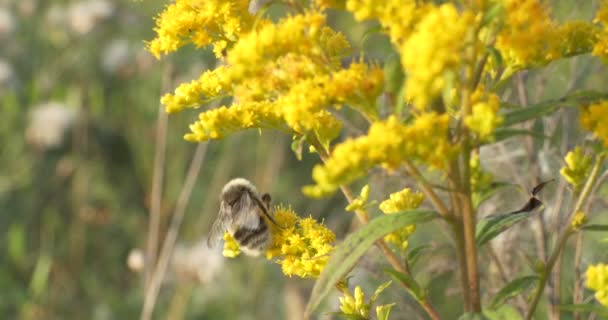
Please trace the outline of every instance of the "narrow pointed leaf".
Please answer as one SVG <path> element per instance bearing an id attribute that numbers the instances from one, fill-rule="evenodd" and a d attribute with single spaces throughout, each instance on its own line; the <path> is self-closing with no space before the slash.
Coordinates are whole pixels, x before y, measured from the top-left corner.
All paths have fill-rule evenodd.
<path id="1" fill-rule="evenodd" d="M 577 312 L 590 313 L 594 313 L 599 316 L 603 319 L 608 317 L 608 308 L 601 305 L 590 303 L 585 304 L 577 304 L 561 305 L 558 307 L 562 310 Z"/>
<path id="2" fill-rule="evenodd" d="M 548 115 L 563 107 L 572 106 L 577 106 L 590 103 L 599 100 L 608 98 L 608 93 L 604 93 L 595 91 L 580 91 L 559 99 L 549 100 L 524 108 L 518 108 L 503 115 L 503 122 L 501 126 L 503 128 L 526 121 L 535 119 L 542 116 Z"/>
<path id="3" fill-rule="evenodd" d="M 410 250 L 407 256 L 407 261 L 410 268 L 413 268 L 419 259 L 426 250 L 432 248 L 433 246 L 428 244 L 425 244 L 418 246 Z"/>
<path id="4" fill-rule="evenodd" d="M 374 219 L 360 229 L 348 236 L 340 245 L 336 247 L 314 287 L 306 309 L 306 315 L 310 315 L 319 305 L 323 299 L 327 296 L 337 282 L 344 277 L 372 245 L 387 234 L 395 231 L 408 225 L 426 222 L 439 216 L 436 212 L 425 210 L 410 210 L 393 214 L 380 216 Z"/>
<path id="5" fill-rule="evenodd" d="M 390 269 L 384 271 L 392 278 L 402 283 L 407 287 L 410 288 L 410 292 L 416 300 L 420 301 L 425 298 L 425 292 L 412 277 L 403 273 Z"/>
<path id="6" fill-rule="evenodd" d="M 608 225 L 605 225 L 594 224 L 590 225 L 586 225 L 580 228 L 583 230 L 588 231 L 593 231 L 608 232 Z"/>
<path id="7" fill-rule="evenodd" d="M 390 310 L 391 312 L 392 307 L 396 305 L 396 303 L 390 303 L 392 304 L 388 304 L 379 306 L 376 307 L 376 311 L 377 319 L 380 320 L 389 320 Z"/>
<path id="8" fill-rule="evenodd" d="M 492 301 L 491 306 L 492 309 L 496 309 L 505 303 L 509 299 L 516 296 L 529 289 L 533 286 L 537 284 L 539 277 L 535 275 L 530 276 L 526 276 L 518 278 L 510 282 L 503 287 L 496 295 Z"/>
<path id="9" fill-rule="evenodd" d="M 513 213 L 496 214 L 484 217 L 479 221 L 476 227 L 476 240 L 477 246 L 481 246 L 497 236 L 515 224 L 525 219 L 531 215 L 532 211 L 523 211 L 525 212 Z"/>

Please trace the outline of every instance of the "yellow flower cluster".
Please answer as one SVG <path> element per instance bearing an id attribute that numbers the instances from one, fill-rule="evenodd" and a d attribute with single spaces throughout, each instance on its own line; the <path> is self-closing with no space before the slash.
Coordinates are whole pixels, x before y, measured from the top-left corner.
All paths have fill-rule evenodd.
<path id="1" fill-rule="evenodd" d="M 198 47 L 204 47 L 213 43 L 215 47 L 215 51 L 218 58 L 228 42 L 234 42 L 244 33 L 249 32 L 254 23 L 254 17 L 248 13 L 249 0 L 177 0 L 172 4 L 168 5 L 165 9 L 156 19 L 156 29 L 157 37 L 148 43 L 148 50 L 158 58 L 163 54 L 167 54 L 175 51 L 187 43 L 192 43 Z"/>
<path id="2" fill-rule="evenodd" d="M 366 174 L 368 170 L 377 165 L 381 165 L 389 169 L 394 169 L 399 167 L 405 159 L 414 159 L 419 160 L 434 168 L 443 168 L 455 149 L 448 140 L 448 128 L 449 116 L 445 114 L 440 114 L 429 112 L 416 117 L 410 125 L 404 125 L 394 115 L 383 121 L 377 121 L 372 124 L 367 135 L 347 140 L 336 146 L 331 155 L 324 165 L 317 165 L 313 170 L 313 175 L 316 185 L 312 186 L 307 186 L 302 190 L 309 196 L 318 197 L 335 191 L 340 185 L 348 183 Z"/>
<path id="3" fill-rule="evenodd" d="M 593 132 L 596 137 L 602 141 L 605 147 L 608 147 L 608 101 L 602 101 L 584 108 L 580 116 L 580 121 L 582 126 L 587 129 Z"/>
<path id="4" fill-rule="evenodd" d="M 211 100 L 218 97 L 231 93 L 231 84 L 229 71 L 225 66 L 221 66 L 216 69 L 204 72 L 197 80 L 194 80 L 189 83 L 185 83 L 178 86 L 173 94 L 166 94 L 161 98 L 161 102 L 165 107 L 166 112 L 171 113 L 181 111 L 186 108 L 198 108 L 207 101 Z"/>
<path id="5" fill-rule="evenodd" d="M 379 207 L 381 211 L 387 214 L 397 213 L 401 211 L 414 209 L 418 208 L 424 199 L 424 195 L 419 192 L 413 192 L 408 188 L 404 188 L 403 190 L 391 194 L 388 199 L 382 202 Z M 395 245 L 404 252 L 407 250 L 409 242 L 408 242 L 410 235 L 414 233 L 416 229 L 416 225 L 409 225 L 385 236 L 384 239 L 387 243 L 391 243 Z"/>
<path id="6" fill-rule="evenodd" d="M 354 291 L 354 295 L 352 295 L 348 292 L 345 292 L 343 297 L 339 297 L 340 305 L 340 309 L 344 314 L 351 315 L 357 315 L 368 319 L 370 306 L 365 303 L 365 296 L 363 291 L 360 286 L 356 286 Z"/>
<path id="7" fill-rule="evenodd" d="M 506 14 L 504 23 L 504 27 L 497 36 L 496 46 L 500 51 L 508 66 L 516 69 L 545 62 L 546 55 L 555 56 L 558 54 L 547 52 L 550 43 L 554 41 L 556 35 L 555 30 L 555 26 L 549 14 L 549 10 L 541 0 L 501 0 L 504 6 Z"/>
<path id="8" fill-rule="evenodd" d="M 608 306 L 608 264 L 599 264 L 595 265 L 591 265 L 587 268 L 586 273 L 586 287 L 594 291 L 595 291 L 595 297 L 599 303 L 605 306 Z"/>
<path id="9" fill-rule="evenodd" d="M 419 192 L 412 192 L 412 190 L 408 188 L 404 188 L 403 190 L 390 194 L 389 199 L 382 202 L 379 206 L 380 210 L 386 214 L 396 213 L 401 211 L 413 209 L 418 208 L 424 199 L 424 195 Z"/>
<path id="10" fill-rule="evenodd" d="M 268 24 L 242 37 L 227 54 L 227 62 L 232 67 L 235 78 L 241 79 L 253 76 L 259 76 L 263 72 L 268 63 L 288 53 L 304 55 L 319 63 L 325 63 L 335 66 L 349 46 L 345 38 L 325 26 L 326 20 L 325 15 L 319 12 L 311 11 L 304 14 L 291 16 L 282 20 L 275 24 Z M 338 55 L 333 57 L 326 53 L 320 48 L 332 48 Z"/>
<path id="11" fill-rule="evenodd" d="M 370 19 L 377 19 L 381 25 L 389 35 L 392 42 L 397 45 L 401 45 L 406 38 L 410 35 L 420 17 L 420 10 L 417 5 L 418 1 L 412 0 L 389 0 L 380 2 L 367 0 L 346 0 L 346 9 L 354 14 L 355 19 L 359 21 Z"/>
<path id="12" fill-rule="evenodd" d="M 359 197 L 358 197 L 351 202 L 345 209 L 347 211 L 354 211 L 365 208 L 370 193 L 370 189 L 369 185 L 365 185 L 361 190 L 360 193 Z"/>
<path id="13" fill-rule="evenodd" d="M 602 25 L 603 27 L 598 37 L 598 41 L 594 45 L 592 54 L 601 58 L 608 63 L 608 0 L 603 0 L 600 5 L 599 9 L 594 20 L 594 22 Z"/>
<path id="14" fill-rule="evenodd" d="M 369 301 L 365 302 L 365 294 L 360 286 L 355 287 L 353 294 L 351 294 L 344 284 L 342 288 L 339 283 L 338 287 L 343 294 L 343 296 L 339 297 L 340 305 L 340 309 L 344 315 L 356 316 L 356 318 L 366 319 L 370 319 L 370 309 L 377 299 L 381 292 L 385 290 L 393 281 L 389 281 L 382 284 L 378 287 Z M 380 313 L 379 308 L 386 307 L 391 308 L 389 304 L 384 306 L 378 306 L 376 310 L 378 315 Z"/>
<path id="15" fill-rule="evenodd" d="M 413 102 L 414 106 L 421 110 L 426 109 L 441 93 L 444 88 L 449 84 L 450 78 L 455 82 L 458 75 L 458 69 L 462 61 L 462 52 L 466 44 L 466 36 L 475 21 L 474 15 L 467 11 L 460 13 L 453 4 L 447 3 L 437 7 L 429 7 L 409 38 L 399 49 L 401 56 L 402 64 L 407 72 L 406 93 L 408 99 Z"/>
<path id="16" fill-rule="evenodd" d="M 224 244 L 223 253 L 222 251 L 223 256 L 231 258 L 234 258 L 240 255 L 241 252 L 240 247 L 236 240 L 234 239 L 230 233 L 226 232 L 225 232 L 223 236 Z"/>
<path id="17" fill-rule="evenodd" d="M 591 168 L 592 160 L 590 156 L 585 155 L 581 147 L 577 147 L 572 151 L 568 152 L 564 159 L 567 166 L 562 167 L 560 171 L 561 175 L 565 178 L 568 183 L 571 184 L 576 191 L 580 191 Z"/>
<path id="18" fill-rule="evenodd" d="M 579 229 L 587 222 L 587 218 L 585 213 L 581 211 L 577 212 L 576 212 L 571 222 L 571 226 L 572 230 L 576 230 L 575 231 Z"/>
<path id="19" fill-rule="evenodd" d="M 277 114 L 278 108 L 274 103 L 256 102 L 241 104 L 234 104 L 229 107 L 223 106 L 203 112 L 199 116 L 199 120 L 190 126 L 191 133 L 186 134 L 184 138 L 189 141 L 198 142 L 214 139 L 218 139 L 238 131 L 250 128 L 279 128 L 282 122 L 281 116 Z"/>
<path id="20" fill-rule="evenodd" d="M 236 131 L 254 128 L 270 128 L 288 131 L 297 135 L 314 134 L 323 145 L 328 146 L 330 141 L 339 135 L 341 124 L 327 109 L 331 107 L 339 108 L 345 104 L 355 109 L 371 120 L 377 119 L 375 102 L 383 87 L 384 75 L 379 65 L 369 65 L 362 62 L 353 62 L 347 68 L 342 68 L 342 59 L 349 53 L 350 45 L 342 34 L 327 27 L 325 14 L 317 11 L 307 11 L 302 14 L 287 17 L 276 23 L 262 23 L 255 29 L 231 37 L 232 44 L 226 51 L 225 64 L 213 70 L 205 72 L 196 80 L 181 85 L 171 94 L 164 95 L 161 101 L 168 112 L 180 111 L 186 108 L 197 108 L 214 99 L 233 96 L 233 104 L 204 112 L 199 115 L 199 120 L 190 126 L 191 132 L 184 137 L 190 141 L 202 141 L 221 138 Z M 187 6 L 178 0 L 180 15 L 195 16 L 204 8 L 212 6 L 213 1 L 202 6 Z M 170 16 L 177 19 L 170 6 L 160 19 L 166 24 L 172 23 L 178 25 L 185 22 L 179 19 L 171 22 Z M 234 8 L 229 0 L 222 8 Z M 187 7 L 191 12 L 186 15 Z"/>
<path id="21" fill-rule="evenodd" d="M 343 69 L 331 74 L 323 75 L 301 81 L 293 86 L 288 93 L 279 99 L 287 124 L 297 132 L 309 130 L 314 127 L 317 122 L 315 118 L 316 113 L 329 105 L 346 103 L 372 119 L 376 118 L 375 100 L 382 88 L 384 76 L 382 70 L 377 66 L 370 66 L 360 62 L 351 64 L 347 69 Z"/>
<path id="22" fill-rule="evenodd" d="M 471 96 L 472 110 L 471 114 L 464 119 L 465 124 L 472 132 L 476 133 L 478 138 L 481 140 L 488 140 L 492 139 L 495 128 L 501 124 L 503 119 L 498 114 L 500 103 L 499 97 L 495 94 L 486 92 L 483 86 L 479 86 Z"/>
<path id="23" fill-rule="evenodd" d="M 304 278 L 317 278 L 320 274 L 329 259 L 329 256 L 333 249 L 333 243 L 335 239 L 334 233 L 321 224 L 317 222 L 311 217 L 305 218 L 301 218 L 296 215 L 293 210 L 279 207 L 274 211 L 274 219 L 283 228 L 279 229 L 276 225 L 271 224 L 272 238 L 272 242 L 266 253 L 268 259 L 278 258 L 277 263 L 281 265 L 284 274 L 290 276 L 295 275 Z"/>
<path id="24" fill-rule="evenodd" d="M 312 217 L 304 218 L 298 217 L 292 209 L 277 207 L 274 213 L 274 219 L 281 228 L 268 221 L 272 235 L 272 241 L 265 254 L 268 260 L 276 259 L 277 263 L 281 265 L 283 273 L 288 276 L 295 275 L 304 278 L 317 278 L 320 274 L 328 260 L 333 248 L 335 237 L 334 233 L 321 224 L 315 221 Z M 231 235 L 226 232 L 223 237 L 224 241 L 223 256 L 233 258 L 241 253 L 239 245 Z"/>
<path id="25" fill-rule="evenodd" d="M 471 156 L 470 161 L 470 178 L 471 190 L 474 192 L 479 192 L 484 190 L 488 188 L 492 182 L 493 178 L 492 174 L 491 174 L 486 171 L 484 171 L 480 164 L 479 155 L 476 153 Z"/>
<path id="26" fill-rule="evenodd" d="M 550 61 L 562 57 L 567 57 L 592 52 L 595 45 L 599 38 L 599 30 L 597 27 L 590 23 L 582 21 L 569 21 L 559 26 L 556 31 L 557 35 L 553 40 L 550 46 L 557 49 L 553 50 L 549 50 L 546 59 Z"/>

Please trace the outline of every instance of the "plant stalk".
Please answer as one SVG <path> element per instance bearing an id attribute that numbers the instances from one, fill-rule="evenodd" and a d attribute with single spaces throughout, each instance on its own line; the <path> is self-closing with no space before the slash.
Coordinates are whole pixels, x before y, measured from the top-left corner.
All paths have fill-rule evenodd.
<path id="1" fill-rule="evenodd" d="M 576 212 L 580 211 L 586 201 L 590 195 L 597 178 L 604 159 L 605 154 L 601 154 L 596 157 L 595 163 L 585 184 L 585 185 L 578 198 L 575 206 L 571 212 L 567 220 L 567 224 L 563 228 L 558 238 L 557 243 L 540 277 L 539 284 L 536 291 L 531 305 L 525 319 L 527 320 L 531 320 L 535 312 L 549 277 L 569 237 L 573 232 L 572 228 L 570 227 L 572 219 Z"/>

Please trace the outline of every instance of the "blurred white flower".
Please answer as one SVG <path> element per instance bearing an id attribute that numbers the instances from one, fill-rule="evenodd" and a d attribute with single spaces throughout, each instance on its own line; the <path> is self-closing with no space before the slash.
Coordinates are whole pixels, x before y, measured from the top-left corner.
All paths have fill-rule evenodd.
<path id="1" fill-rule="evenodd" d="M 143 271 L 145 266 L 145 258 L 144 254 L 142 250 L 138 248 L 136 248 L 131 250 L 128 256 L 127 261 L 127 265 L 131 271 L 135 272 L 139 272 L 138 273 Z"/>
<path id="2" fill-rule="evenodd" d="M 49 102 L 33 108 L 30 116 L 29 123 L 25 131 L 26 141 L 35 147 L 44 150 L 49 149 L 60 145 L 63 141 L 66 132 L 76 119 L 76 114 L 74 110 L 70 109 L 62 103 L 53 102 Z"/>
<path id="3" fill-rule="evenodd" d="M 219 273 L 223 265 L 224 259 L 218 247 L 212 248 L 207 247 L 206 240 L 193 244 L 195 245 L 187 246 L 178 244 L 175 249 L 172 263 L 174 267 L 177 278 L 181 280 L 190 281 L 194 280 L 204 284 L 210 283 Z"/>
<path id="4" fill-rule="evenodd" d="M 114 6 L 111 2 L 103 0 L 88 0 L 71 4 L 67 9 L 69 25 L 74 32 L 81 34 L 85 34 L 92 30 L 95 26 L 99 22 L 110 17 L 114 12 Z"/>
<path id="5" fill-rule="evenodd" d="M 14 85 L 15 79 L 15 73 L 13 68 L 11 64 L 5 60 L 1 59 L 0 60 L 0 90 L 7 88 L 13 85 Z"/>
<path id="6" fill-rule="evenodd" d="M 9 35 L 14 31 L 16 27 L 16 23 L 14 18 L 7 8 L 1 7 L 0 8 L 0 37 Z"/>
<path id="7" fill-rule="evenodd" d="M 103 53 L 101 57 L 101 61 L 102 69 L 107 73 L 112 74 L 116 74 L 120 73 L 125 70 L 125 68 L 131 65 L 131 50 L 127 39 L 115 39 L 110 42 L 105 48 Z"/>

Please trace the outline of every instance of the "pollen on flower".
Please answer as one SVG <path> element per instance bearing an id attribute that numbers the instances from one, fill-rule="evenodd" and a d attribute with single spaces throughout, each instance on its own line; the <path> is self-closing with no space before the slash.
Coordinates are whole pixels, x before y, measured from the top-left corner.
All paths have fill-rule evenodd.
<path id="1" fill-rule="evenodd" d="M 272 242 L 266 253 L 267 259 L 274 259 L 277 263 L 281 265 L 283 273 L 288 276 L 295 275 L 304 278 L 317 278 L 320 274 L 329 259 L 329 256 L 333 249 L 333 243 L 335 240 L 335 236 L 333 232 L 312 218 L 301 218 L 296 215 L 294 211 L 288 208 L 278 207 L 274 213 L 274 219 L 281 228 L 271 224 Z"/>
<path id="2" fill-rule="evenodd" d="M 605 147 L 608 147 L 608 101 L 603 101 L 584 108 L 580 116 L 580 122 L 583 127 L 593 132 L 596 137 L 602 141 Z"/>
<path id="3" fill-rule="evenodd" d="M 590 156 L 584 154 L 582 147 L 577 147 L 572 151 L 568 152 L 565 158 L 566 165 L 560 169 L 560 173 L 569 184 L 571 184 L 576 191 L 580 191 L 584 183 L 591 168 L 592 160 Z"/>
<path id="4" fill-rule="evenodd" d="M 206 101 L 211 100 L 220 96 L 225 95 L 231 92 L 231 87 L 229 71 L 226 67 L 221 66 L 213 70 L 204 72 L 199 78 L 188 83 L 183 83 L 176 88 L 174 94 L 166 94 L 161 98 L 161 102 L 165 107 L 166 111 L 170 113 L 180 111 L 186 108 L 198 108 Z"/>
<path id="5" fill-rule="evenodd" d="M 586 273 L 586 287 L 594 291 L 595 291 L 595 297 L 599 303 L 605 306 L 608 306 L 608 264 L 599 264 L 595 265 L 591 265 L 587 268 Z"/>
<path id="6" fill-rule="evenodd" d="M 236 241 L 228 232 L 225 232 L 223 236 L 224 244 L 223 253 L 222 251 L 223 256 L 230 258 L 233 258 L 239 256 L 241 252 L 239 244 Z"/>

